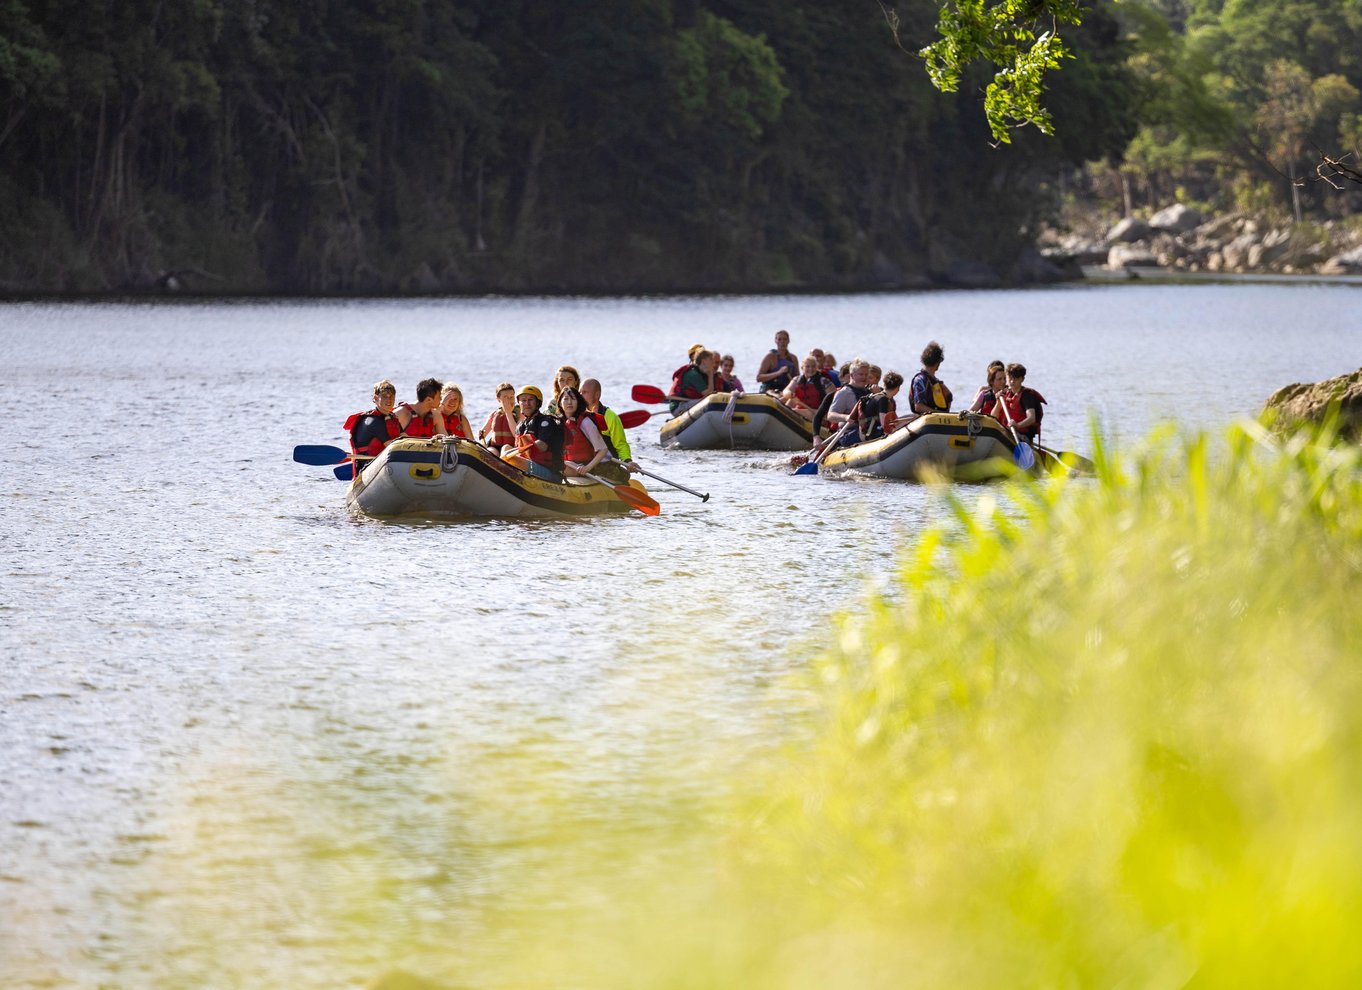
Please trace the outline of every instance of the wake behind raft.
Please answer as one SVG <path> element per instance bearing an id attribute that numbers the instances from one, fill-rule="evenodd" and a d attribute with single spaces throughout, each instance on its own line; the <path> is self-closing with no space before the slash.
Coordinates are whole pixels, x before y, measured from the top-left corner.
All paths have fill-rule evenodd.
<path id="1" fill-rule="evenodd" d="M 636 510 L 654 516 L 659 508 L 641 484 L 632 478 L 627 485 L 612 486 L 602 480 L 572 479 L 564 483 L 549 482 L 528 475 L 473 441 L 437 436 L 433 438 L 402 438 L 392 442 L 357 474 L 347 494 L 347 504 L 356 511 L 377 518 L 415 517 L 439 519 L 464 517 L 563 518 L 624 514 Z"/>

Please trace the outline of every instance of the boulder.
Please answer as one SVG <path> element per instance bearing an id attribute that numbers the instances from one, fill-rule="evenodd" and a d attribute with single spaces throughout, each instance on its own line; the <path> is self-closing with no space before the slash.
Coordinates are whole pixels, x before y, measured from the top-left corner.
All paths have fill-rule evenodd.
<path id="1" fill-rule="evenodd" d="M 1069 256 L 1050 256 L 1031 248 L 1022 251 L 1012 267 L 1010 281 L 1020 284 L 1045 284 L 1083 278 L 1081 266 Z"/>
<path id="2" fill-rule="evenodd" d="M 1319 423 L 1323 421 L 1331 405 L 1337 401 L 1339 408 L 1339 435 L 1354 441 L 1362 440 L 1362 367 L 1355 372 L 1312 384 L 1293 384 L 1280 389 L 1268 399 L 1264 411 L 1276 429 L 1288 430 L 1302 423 Z"/>
<path id="3" fill-rule="evenodd" d="M 1237 229 L 1236 225 L 1244 218 L 1244 214 L 1240 212 L 1234 212 L 1209 221 L 1197 231 L 1199 237 L 1208 241 L 1215 241 L 1221 239 Z"/>
<path id="4" fill-rule="evenodd" d="M 1118 243 L 1111 246 L 1107 258 L 1107 268 L 1114 270 L 1127 269 L 1135 267 L 1158 267 L 1159 263 L 1157 258 L 1150 250 L 1131 245 Z"/>
<path id="5" fill-rule="evenodd" d="M 1202 221 L 1201 214 L 1196 210 L 1180 203 L 1176 203 L 1156 213 L 1149 219 L 1149 226 L 1156 230 L 1164 231 L 1175 234 L 1186 233 L 1198 227 Z"/>
<path id="6" fill-rule="evenodd" d="M 1247 264 L 1250 249 L 1258 242 L 1256 234 L 1251 232 L 1241 234 L 1223 246 L 1220 253 L 1222 257 L 1223 270 L 1229 272 L 1243 271 Z"/>
<path id="7" fill-rule="evenodd" d="M 1150 225 L 1140 218 L 1128 216 L 1117 223 L 1108 234 L 1106 238 L 1108 242 L 1116 243 L 1120 242 L 1129 243 L 1146 239 L 1152 232 Z"/>
<path id="8" fill-rule="evenodd" d="M 1319 274 L 1334 275 L 1349 275 L 1362 274 L 1362 245 L 1335 255 L 1324 262 L 1319 269 Z"/>

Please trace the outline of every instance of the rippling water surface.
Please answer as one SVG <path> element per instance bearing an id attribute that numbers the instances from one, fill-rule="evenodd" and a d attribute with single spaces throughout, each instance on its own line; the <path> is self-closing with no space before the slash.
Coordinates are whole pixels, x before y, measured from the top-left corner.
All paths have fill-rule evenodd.
<path id="1" fill-rule="evenodd" d="M 1089 411 L 1116 443 L 1163 419 L 1210 427 L 1256 411 L 1277 386 L 1340 374 L 1362 361 L 1362 288 L 1279 284 L 1063 288 L 1045 291 L 780 298 L 212 303 L 175 305 L 27 304 L 0 307 L 0 391 L 9 409 L 0 508 L 0 982 L 7 986 L 340 986 L 364 982 L 396 949 L 384 939 L 497 939 L 482 909 L 510 905 L 549 841 L 515 798 L 529 789 L 565 794 L 559 818 L 608 846 L 613 831 L 665 820 L 676 804 L 708 796 L 721 767 L 780 741 L 779 713 L 797 714 L 802 700 L 784 679 L 818 643 L 830 611 L 854 604 L 867 579 L 889 572 L 902 536 L 945 516 L 945 494 L 910 484 L 792 477 L 777 454 L 662 451 L 653 426 L 633 431 L 636 458 L 713 498 L 707 503 L 655 486 L 662 517 L 531 523 L 390 524 L 352 518 L 329 471 L 290 462 L 294 443 L 342 443 L 341 420 L 368 405 L 371 382 L 389 376 L 406 399 L 427 374 L 461 383 L 477 425 L 499 380 L 546 385 L 564 362 L 604 381 L 607 404 L 626 409 L 632 383 L 665 384 L 693 341 L 734 353 L 748 384 L 776 328 L 788 328 L 797 352 L 816 345 L 911 375 L 928 338 L 945 345 L 943 376 L 967 402 L 990 359 L 1021 360 L 1050 402 L 1045 428 L 1051 445 L 1087 452 Z M 967 503 L 989 489 L 958 488 Z"/>

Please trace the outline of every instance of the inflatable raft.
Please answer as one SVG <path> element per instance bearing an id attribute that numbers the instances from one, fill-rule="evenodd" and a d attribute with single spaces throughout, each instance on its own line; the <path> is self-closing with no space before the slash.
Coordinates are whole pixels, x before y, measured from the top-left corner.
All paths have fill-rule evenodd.
<path id="1" fill-rule="evenodd" d="M 747 393 L 734 398 L 731 393 L 708 395 L 661 426 L 661 440 L 664 445 L 692 449 L 712 449 L 719 448 L 806 451 L 812 444 L 811 424 L 769 394 Z"/>
<path id="2" fill-rule="evenodd" d="M 960 480 L 984 480 L 1014 473 L 1011 439 L 1002 425 L 990 417 L 975 413 L 939 413 L 919 417 L 906 427 L 879 439 L 832 451 L 818 463 L 820 471 L 830 473 L 854 472 L 888 478 L 919 480 L 941 475 Z"/>
<path id="3" fill-rule="evenodd" d="M 356 476 L 347 495 L 347 504 L 354 510 L 379 518 L 417 516 L 426 518 L 487 517 L 533 518 L 560 518 L 628 513 L 631 507 L 610 487 L 593 482 L 557 484 L 534 478 L 509 465 L 476 442 L 450 438 L 402 438 L 392 442 Z M 647 493 L 637 481 L 629 481 L 632 488 Z"/>

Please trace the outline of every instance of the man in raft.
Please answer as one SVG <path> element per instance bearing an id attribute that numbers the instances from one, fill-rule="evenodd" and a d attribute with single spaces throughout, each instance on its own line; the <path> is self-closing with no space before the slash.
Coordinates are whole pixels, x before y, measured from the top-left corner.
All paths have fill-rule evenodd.
<path id="1" fill-rule="evenodd" d="M 921 354 L 922 368 L 914 377 L 910 387 L 909 405 L 913 414 L 924 415 L 949 411 L 953 397 L 951 391 L 936 375 L 944 359 L 944 351 L 938 342 L 931 340 Z"/>
<path id="2" fill-rule="evenodd" d="M 561 482 L 563 477 L 563 430 L 557 420 L 542 411 L 543 399 L 542 392 L 536 386 L 522 386 L 516 396 L 521 416 L 517 432 L 517 455 L 512 462 L 531 475 L 546 481 Z"/>
<path id="3" fill-rule="evenodd" d="M 816 442 L 824 420 L 834 432 L 852 419 L 860 402 L 872 393 L 868 385 L 870 364 L 859 358 L 851 362 L 848 370 L 849 382 L 825 398 L 814 416 L 811 426 Z M 842 436 L 837 446 L 848 446 L 860 440 L 857 426 L 853 423 Z"/>
<path id="4" fill-rule="evenodd" d="M 789 349 L 790 336 L 788 332 L 782 329 L 776 332 L 774 340 L 776 346 L 763 359 L 756 376 L 761 392 L 782 393 L 799 371 L 799 362 Z"/>
<path id="5" fill-rule="evenodd" d="M 613 450 L 615 456 L 627 471 L 636 472 L 639 468 L 632 460 L 632 453 L 626 437 L 626 432 L 618 415 L 614 410 L 604 405 L 601 400 L 602 388 L 598 380 L 589 377 L 581 385 L 580 392 L 589 412 L 602 416 L 605 423 L 605 436 Z"/>

